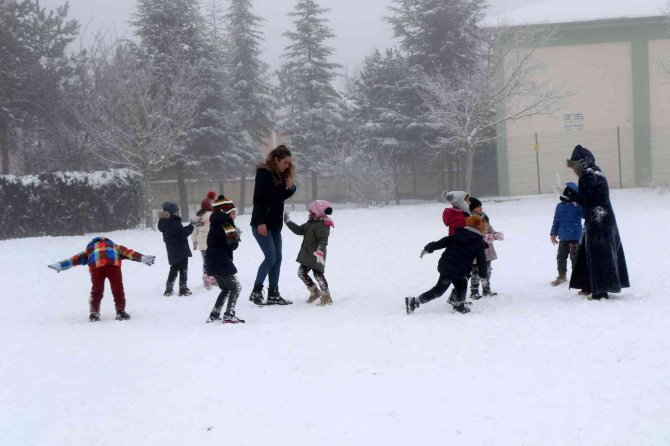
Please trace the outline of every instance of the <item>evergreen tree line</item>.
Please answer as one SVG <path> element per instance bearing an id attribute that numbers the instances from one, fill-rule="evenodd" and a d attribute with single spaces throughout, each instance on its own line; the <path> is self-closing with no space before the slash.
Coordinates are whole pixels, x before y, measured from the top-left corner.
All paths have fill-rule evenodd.
<path id="1" fill-rule="evenodd" d="M 385 19 L 392 28 L 398 47 L 370 52 L 359 72 L 347 76 L 343 92 L 333 86 L 343 67 L 331 61 L 333 50 L 327 43 L 334 35 L 328 24 L 328 12 L 314 0 L 295 0 L 292 28 L 283 34 L 290 41 L 284 52 L 282 65 L 274 74 L 260 58 L 263 42 L 263 19 L 252 12 L 252 0 L 139 0 L 131 21 L 136 39 L 126 40 L 100 34 L 89 48 L 71 51 L 81 26 L 67 17 L 67 5 L 50 12 L 39 6 L 38 0 L 0 0 L 0 140 L 3 173 L 9 173 L 10 159 L 19 173 L 129 167 L 143 176 L 146 224 L 152 222 L 149 182 L 168 171 L 179 179 L 181 203 L 186 203 L 185 177 L 196 170 L 200 178 L 245 177 L 261 159 L 259 145 L 273 130 L 286 135 L 300 173 L 312 178 L 313 199 L 318 195 L 317 175 L 337 175 L 349 183 L 356 200 L 370 204 L 385 203 L 397 198 L 398 175 L 411 167 L 414 172 L 422 166 L 441 166 L 451 157 L 459 157 L 464 145 L 453 141 L 454 128 L 446 127 L 435 113 L 435 93 L 425 86 L 442 78 L 449 93 L 463 88 L 459 80 L 467 78 L 490 56 L 481 23 L 486 6 L 485 0 L 394 0 Z M 489 103 L 488 117 L 496 113 Z"/>

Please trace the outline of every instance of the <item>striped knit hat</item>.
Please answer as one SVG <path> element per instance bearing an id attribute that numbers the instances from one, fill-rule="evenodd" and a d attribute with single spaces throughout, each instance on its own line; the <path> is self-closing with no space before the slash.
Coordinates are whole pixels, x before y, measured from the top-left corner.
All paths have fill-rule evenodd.
<path id="1" fill-rule="evenodd" d="M 220 210 L 227 214 L 234 212 L 236 212 L 236 208 L 234 203 L 231 199 L 227 198 L 223 195 L 219 195 L 212 203 L 212 208 L 217 211 Z"/>

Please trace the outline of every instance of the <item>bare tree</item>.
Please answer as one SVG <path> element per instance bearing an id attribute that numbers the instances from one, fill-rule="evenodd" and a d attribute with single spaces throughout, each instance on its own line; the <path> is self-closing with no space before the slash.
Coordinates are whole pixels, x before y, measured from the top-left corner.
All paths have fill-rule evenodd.
<path id="1" fill-rule="evenodd" d="M 562 108 L 564 100 L 571 94 L 561 85 L 554 85 L 543 72 L 545 68 L 536 53 L 551 41 L 556 31 L 548 25 L 512 27 L 503 26 L 482 30 L 481 53 L 476 62 L 468 72 L 447 76 L 443 75 L 425 76 L 423 96 L 429 119 L 441 136 L 432 141 L 424 141 L 438 154 L 443 150 L 454 154 L 463 153 L 466 159 L 466 189 L 471 190 L 475 152 L 496 138 L 496 127 L 501 124 L 533 116 L 550 114 Z"/>
<path id="2" fill-rule="evenodd" d="M 364 206 L 382 206 L 387 204 L 397 196 L 397 187 L 398 165 L 394 157 L 388 156 L 381 156 L 379 152 L 370 150 L 357 138 L 343 144 L 335 144 L 327 156 L 327 163 L 332 166 L 332 171 L 343 183 L 348 185 L 351 198 L 355 203 Z"/>
<path id="3" fill-rule="evenodd" d="M 173 165 L 182 155 L 186 147 L 188 131 L 194 126 L 203 89 L 198 82 L 198 72 L 195 66 L 185 60 L 177 64 L 167 82 L 158 83 L 150 70 L 138 63 L 132 52 L 122 44 L 108 45 L 98 42 L 89 69 L 89 101 L 84 110 L 77 110 L 80 122 L 95 142 L 94 153 L 110 165 L 130 168 L 142 174 L 144 183 L 144 210 L 147 227 L 152 225 L 150 182 L 161 170 Z"/>

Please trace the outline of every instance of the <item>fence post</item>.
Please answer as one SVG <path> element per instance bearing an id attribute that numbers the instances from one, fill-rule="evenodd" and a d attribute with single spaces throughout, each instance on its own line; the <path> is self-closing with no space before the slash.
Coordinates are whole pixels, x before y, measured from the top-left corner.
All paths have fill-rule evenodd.
<path id="1" fill-rule="evenodd" d="M 537 142 L 537 132 L 535 132 L 535 162 L 537 165 L 537 193 L 538 195 L 542 194 L 542 190 L 540 186 L 540 146 Z"/>
<path id="2" fill-rule="evenodd" d="M 617 126 L 617 138 L 618 156 L 619 178 L 619 186 L 621 190 L 623 188 L 622 175 L 621 151 L 620 131 L 620 128 L 621 127 Z"/>

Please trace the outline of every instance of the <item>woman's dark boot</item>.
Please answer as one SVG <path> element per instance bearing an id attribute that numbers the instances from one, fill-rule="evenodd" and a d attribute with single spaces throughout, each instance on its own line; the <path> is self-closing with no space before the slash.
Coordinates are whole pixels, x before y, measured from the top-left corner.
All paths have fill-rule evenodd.
<path id="1" fill-rule="evenodd" d="M 278 289 L 271 289 L 273 288 L 269 289 L 267 301 L 267 305 L 288 305 L 293 303 L 293 302 L 285 299 L 280 295 Z"/>
<path id="2" fill-rule="evenodd" d="M 263 296 L 263 285 L 261 284 L 254 284 L 254 286 L 249 298 L 249 300 L 253 303 L 257 305 L 265 305 L 264 299 Z"/>

